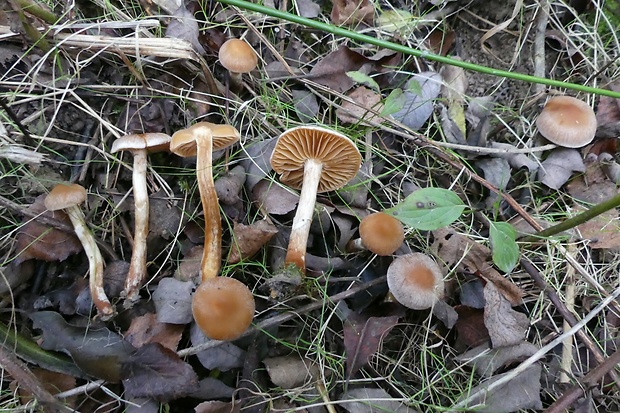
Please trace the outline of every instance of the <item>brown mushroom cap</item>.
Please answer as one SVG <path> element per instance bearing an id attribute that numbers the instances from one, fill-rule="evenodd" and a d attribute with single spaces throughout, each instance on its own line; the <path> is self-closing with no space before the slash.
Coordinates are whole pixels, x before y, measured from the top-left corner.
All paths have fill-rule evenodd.
<path id="1" fill-rule="evenodd" d="M 197 151 L 196 144 L 196 140 L 204 137 L 206 133 L 211 133 L 213 140 L 213 146 L 212 150 L 218 150 L 226 148 L 236 142 L 240 139 L 240 135 L 236 128 L 230 125 L 220 125 L 207 122 L 200 122 L 193 125 L 188 128 L 177 131 L 172 136 L 170 144 L 170 151 L 182 157 L 187 157 L 196 156 Z"/>
<path id="2" fill-rule="evenodd" d="M 387 273 L 387 282 L 390 291 L 397 301 L 409 308 L 419 310 L 431 308 L 443 293 L 444 286 L 443 275 L 440 269 L 433 259 L 426 255 L 421 253 L 412 253 L 397 258 L 389 265 Z"/>
<path id="3" fill-rule="evenodd" d="M 251 46 L 241 39 L 229 39 L 221 46 L 218 56 L 221 64 L 229 71 L 235 73 L 247 73 L 253 70 L 258 65 L 258 58 Z"/>
<path id="4" fill-rule="evenodd" d="M 134 134 L 126 135 L 114 141 L 111 149 L 111 153 L 115 153 L 119 151 L 126 150 L 134 151 L 135 150 L 146 149 L 150 152 L 155 152 L 167 150 L 169 149 L 171 138 L 169 135 L 162 133 L 145 133 L 143 134 Z"/>
<path id="5" fill-rule="evenodd" d="M 359 228 L 360 237 L 364 246 L 369 250 L 377 255 L 386 256 L 393 254 L 402 245 L 405 235 L 402 223 L 391 215 L 381 212 L 378 212 L 368 215 L 362 219 Z"/>
<path id="6" fill-rule="evenodd" d="M 537 119 L 536 124 L 541 135 L 551 142 L 560 146 L 570 148 L 577 148 L 582 147 L 590 143 L 594 138 L 597 128 L 597 123 L 596 116 L 592 108 L 585 102 L 573 97 L 567 96 L 557 96 L 551 98 L 546 104 Z"/>
<path id="7" fill-rule="evenodd" d="M 85 188 L 78 184 L 61 183 L 56 185 L 45 198 L 44 203 L 45 206 L 48 210 L 53 211 L 59 210 L 78 205 L 84 202 L 87 196 Z"/>
<path id="8" fill-rule="evenodd" d="M 192 310 L 196 323 L 207 337 L 217 340 L 235 340 L 248 329 L 254 316 L 255 304 L 253 296 L 249 289 L 242 283 L 235 279 L 227 277 L 217 277 L 203 281 L 196 290 L 192 302 Z"/>
<path id="9" fill-rule="evenodd" d="M 323 164 L 320 182 L 318 188 L 318 193 L 330 191 L 340 188 L 352 179 L 358 171 L 361 163 L 361 156 L 355 144 L 347 137 L 337 132 L 325 128 L 314 126 L 301 126 L 287 130 L 279 137 L 271 157 L 271 166 L 279 174 L 282 182 L 296 189 L 301 188 L 303 183 L 305 161 L 309 159 L 316 159 Z"/>

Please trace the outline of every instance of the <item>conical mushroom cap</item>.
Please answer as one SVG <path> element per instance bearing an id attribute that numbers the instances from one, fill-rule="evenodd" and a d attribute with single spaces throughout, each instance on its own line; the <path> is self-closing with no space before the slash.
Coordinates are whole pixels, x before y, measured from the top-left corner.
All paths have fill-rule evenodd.
<path id="1" fill-rule="evenodd" d="M 355 144 L 347 137 L 339 133 L 325 128 L 314 126 L 302 126 L 287 130 L 279 137 L 271 157 L 271 166 L 279 174 L 282 182 L 298 190 L 303 185 L 304 166 L 307 159 L 315 159 L 323 163 L 321 178 L 317 193 L 326 192 L 341 188 L 355 176 L 361 166 L 361 156 Z"/>
<path id="2" fill-rule="evenodd" d="M 397 301 L 406 307 L 418 310 L 426 309 L 432 307 L 435 303 L 443 294 L 444 285 L 442 272 L 434 260 L 425 254 L 417 253 L 413 253 L 398 257 L 388 266 L 387 277 L 388 286 L 390 291 Z"/>

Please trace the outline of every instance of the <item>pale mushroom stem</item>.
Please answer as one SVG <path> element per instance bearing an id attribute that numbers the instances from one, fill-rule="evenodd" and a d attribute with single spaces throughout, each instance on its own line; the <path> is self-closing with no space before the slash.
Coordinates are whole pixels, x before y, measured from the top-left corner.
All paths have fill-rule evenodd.
<path id="1" fill-rule="evenodd" d="M 149 218 L 149 202 L 146 177 L 147 167 L 147 149 L 132 151 L 134 156 L 132 182 L 133 186 L 134 206 L 134 232 L 133 247 L 130 266 L 125 282 L 124 290 L 123 294 L 126 298 L 125 306 L 131 306 L 131 304 L 139 299 L 139 290 L 146 275 L 147 241 Z"/>
<path id="2" fill-rule="evenodd" d="M 304 174 L 301 193 L 296 214 L 293 221 L 287 252 L 285 260 L 285 264 L 293 264 L 298 267 L 302 274 L 305 274 L 306 270 L 305 262 L 308 239 L 316 201 L 316 197 L 322 172 L 323 163 L 315 159 L 307 159 L 304 165 Z"/>
<path id="3" fill-rule="evenodd" d="M 64 208 L 73 225 L 75 233 L 81 243 L 89 261 L 89 285 L 92 299 L 100 317 L 104 321 L 110 319 L 115 313 L 114 308 L 106 296 L 103 285 L 103 274 L 104 270 L 103 263 L 103 258 L 97 245 L 94 236 L 86 226 L 83 213 L 78 206 Z"/>
<path id="4" fill-rule="evenodd" d="M 218 200 L 215 188 L 212 171 L 212 155 L 213 139 L 211 131 L 204 127 L 205 131 L 204 135 L 196 140 L 197 148 L 197 178 L 199 191 L 204 212 L 205 228 L 204 251 L 201 264 L 201 280 L 204 281 L 212 278 L 216 278 L 219 272 L 221 263 L 221 235 L 222 231 Z"/>

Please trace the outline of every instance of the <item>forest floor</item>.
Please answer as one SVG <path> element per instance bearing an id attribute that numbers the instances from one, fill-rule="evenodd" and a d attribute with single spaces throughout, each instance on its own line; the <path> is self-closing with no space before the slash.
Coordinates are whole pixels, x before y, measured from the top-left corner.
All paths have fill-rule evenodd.
<path id="1" fill-rule="evenodd" d="M 216 1 L 162 0 L 105 1 L 8 0 L 0 6 L 0 353 L 0 411 L 91 412 L 526 412 L 620 412 L 620 271 L 620 217 L 618 213 L 620 100 L 603 94 L 620 91 L 620 5 L 602 0 L 580 2 L 344 0 L 265 1 L 263 5 L 424 52 L 419 57 Z M 166 148 L 147 156 L 148 229 L 145 233 L 146 270 L 139 270 L 134 300 L 127 299 L 126 279 L 143 239 L 135 229 L 144 213 L 140 201 L 140 150 L 113 151 L 113 144 L 125 135 L 175 137 L 201 121 L 198 153 L 183 158 Z M 537 120 L 546 103 L 562 94 L 579 98 L 596 118 L 589 141 L 561 148 L 542 137 Z M 290 128 L 310 136 L 301 151 L 321 150 L 335 161 L 324 161 L 323 175 L 335 172 L 300 204 L 301 180 L 307 189 L 310 176 L 271 164 L 272 154 Z M 362 219 L 383 210 L 403 233 L 393 249 L 379 255 L 368 250 L 371 240 L 356 244 Z M 241 39 L 256 52 L 258 66 L 241 75 L 224 69 L 220 48 L 229 38 Z M 241 292 L 226 293 L 218 284 L 206 328 L 195 323 L 197 285 L 210 286 L 222 278 L 234 279 Z M 287 250 L 296 212 L 304 209 L 312 213 L 303 266 Z M 87 196 L 82 204 L 53 211 L 47 195 L 60 183 L 81 184 Z M 208 135 L 236 135 L 237 141 L 203 162 Z M 539 236 L 540 232 L 611 200 L 612 204 L 556 234 Z M 232 303 L 245 293 L 249 315 L 238 332 L 227 332 L 245 314 Z M 396 264 L 409 261 L 405 281 L 394 281 Z M 518 73 L 564 82 L 551 86 Z M 206 195 L 211 171 L 217 198 Z M 570 112 L 568 123 L 582 124 L 580 113 Z M 327 140 L 345 139 L 327 150 Z M 369 239 L 379 239 L 386 230 L 378 229 Z M 233 133 L 212 124 L 234 126 Z M 586 94 L 581 85 L 601 90 Z M 458 62 L 476 64 L 464 71 Z M 426 288 L 426 298 L 411 298 Z M 350 164 L 355 170 L 333 172 Z"/>

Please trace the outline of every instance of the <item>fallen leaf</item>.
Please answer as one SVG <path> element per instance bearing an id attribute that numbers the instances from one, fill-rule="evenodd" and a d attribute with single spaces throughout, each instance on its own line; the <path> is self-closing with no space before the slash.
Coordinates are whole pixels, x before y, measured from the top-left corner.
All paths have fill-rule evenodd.
<path id="1" fill-rule="evenodd" d="M 601 166 L 601 168 L 605 174 L 614 184 L 619 185 L 620 183 L 620 165 L 611 154 L 604 152 L 599 154 L 598 161 Z"/>
<path id="2" fill-rule="evenodd" d="M 455 43 L 456 35 L 454 31 L 450 30 L 446 32 L 440 29 L 435 28 L 431 32 L 426 38 L 426 42 L 433 53 L 439 55 L 446 56 L 454 44 Z"/>
<path id="3" fill-rule="evenodd" d="M 162 323 L 157 320 L 156 314 L 152 313 L 147 313 L 143 315 L 133 318 L 131 322 L 130 326 L 124 335 L 126 340 L 131 343 L 134 347 L 138 348 L 150 343 L 157 343 L 171 350 L 176 351 L 184 329 L 184 325 L 176 324 Z"/>
<path id="4" fill-rule="evenodd" d="M 620 99 L 604 96 L 600 96 L 596 110 L 597 126 L 596 138 L 617 138 L 620 134 Z M 616 80 L 608 85 L 608 88 L 613 91 L 620 92 L 620 82 Z"/>
<path id="5" fill-rule="evenodd" d="M 538 171 L 538 179 L 544 184 L 550 188 L 554 189 L 558 189 L 567 182 L 574 172 L 585 172 L 586 168 L 584 164 L 581 156 L 578 150 L 566 148 L 557 148 L 552 151 L 542 163 Z"/>
<path id="6" fill-rule="evenodd" d="M 33 327 L 42 331 L 44 340 L 40 343 L 41 349 L 59 351 L 69 354 L 79 368 L 89 375 L 112 382 L 119 382 L 122 378 L 121 365 L 136 349 L 119 335 L 106 328 L 96 328 L 92 326 L 84 327 L 77 327 L 69 324 L 56 312 L 45 311 L 32 313 L 30 317 L 33 321 Z"/>
<path id="7" fill-rule="evenodd" d="M 383 111 L 383 106 L 381 102 L 381 95 L 363 86 L 361 86 L 348 93 L 347 96 L 357 104 L 351 103 L 345 100 L 342 102 L 341 106 L 336 109 L 336 115 L 341 122 L 353 124 L 361 121 L 374 122 L 378 122 L 382 121 L 379 117 L 368 111 L 369 108 L 379 113 Z"/>
<path id="8" fill-rule="evenodd" d="M 255 142 L 250 145 L 242 146 L 246 156 L 240 163 L 246 169 L 246 178 L 245 187 L 248 192 L 252 192 L 255 185 L 264 179 L 272 170 L 270 162 L 271 155 L 277 141 L 276 137 L 271 139 L 266 139 L 261 141 Z"/>
<path id="9" fill-rule="evenodd" d="M 216 401 L 207 401 L 199 404 L 194 408 L 195 413 L 239 413 L 241 405 L 240 403 L 235 403 Z"/>
<path id="10" fill-rule="evenodd" d="M 6 267 L 0 267 L 0 295 L 8 294 L 16 287 L 28 281 L 34 274 L 34 267 L 35 269 L 34 261 L 18 262 L 16 259 L 11 261 Z"/>
<path id="11" fill-rule="evenodd" d="M 483 377 L 491 377 L 495 371 L 508 364 L 521 361 L 531 356 L 537 352 L 540 348 L 529 342 L 521 342 L 514 345 L 500 347 L 491 349 L 487 344 L 483 344 L 464 353 L 456 357 L 456 361 L 473 365 L 477 374 Z"/>
<path id="12" fill-rule="evenodd" d="M 480 158 L 474 164 L 483 171 L 484 178 L 497 188 L 503 191 L 506 187 L 511 177 L 511 170 L 507 160 L 500 158 Z"/>
<path id="13" fill-rule="evenodd" d="M 17 264 L 30 259 L 36 259 L 46 261 L 63 261 L 71 255 L 80 252 L 83 248 L 81 243 L 75 234 L 62 231 L 41 223 L 28 217 L 27 220 L 19 229 L 16 236 L 16 248 L 18 254 L 15 260 Z M 40 195 L 35 200 L 26 210 L 30 213 L 37 215 L 41 214 L 48 218 L 55 219 L 71 227 L 73 226 L 66 213 L 61 210 L 53 212 L 47 210 L 44 205 L 44 200 L 47 195 Z"/>
<path id="14" fill-rule="evenodd" d="M 127 397 L 138 398 L 152 398 L 161 402 L 165 402 L 186 396 L 198 388 L 198 377 L 189 364 L 181 360 L 174 351 L 166 348 L 157 343 L 149 343 L 140 348 L 126 360 L 122 364 L 122 372 L 124 389 Z"/>
<path id="15" fill-rule="evenodd" d="M 296 113 L 300 120 L 307 123 L 315 121 L 316 118 L 319 111 L 319 105 L 315 94 L 306 89 L 292 89 L 291 92 L 293 100 L 293 105 Z"/>
<path id="16" fill-rule="evenodd" d="M 482 390 L 481 396 L 473 400 L 468 404 L 469 410 L 486 413 L 509 413 L 528 409 L 539 410 L 543 408 L 540 396 L 541 387 L 540 382 L 540 378 L 542 370 L 540 364 L 536 363 L 519 374 L 507 383 L 489 392 L 483 390 L 494 382 L 503 378 L 507 373 L 497 375 L 477 386 L 469 390 L 463 398 Z"/>
<path id="17" fill-rule="evenodd" d="M 463 68 L 451 65 L 444 65 L 439 72 L 443 81 L 440 91 L 444 99 L 444 103 L 447 107 L 448 112 L 448 116 L 457 126 L 464 137 L 467 135 L 466 126 L 464 104 L 464 98 L 468 85 L 468 79 Z"/>
<path id="18" fill-rule="evenodd" d="M 336 25 L 356 26 L 360 23 L 366 23 L 372 25 L 374 18 L 374 5 L 368 0 L 331 0 L 333 6 L 331 13 L 331 21 Z"/>
<path id="19" fill-rule="evenodd" d="M 241 189 L 243 188 L 246 178 L 246 172 L 242 165 L 237 165 L 222 176 L 218 177 L 214 183 L 217 196 L 220 203 L 227 205 L 233 205 L 241 200 L 240 195 Z"/>
<path id="20" fill-rule="evenodd" d="M 232 343 L 226 342 L 216 347 L 196 353 L 196 355 L 202 365 L 209 370 L 215 370 L 226 371 L 243 366 L 246 352 Z M 193 346 L 198 346 L 210 341 L 194 322 L 190 329 L 190 339 Z"/>
<path id="21" fill-rule="evenodd" d="M 153 293 L 153 301 L 157 311 L 157 320 L 162 323 L 180 324 L 184 325 L 189 323 L 193 320 L 192 309 L 191 311 L 192 294 L 194 287 L 194 283 L 190 281 L 180 281 L 174 278 L 167 277 L 161 279 L 156 289 Z"/>
<path id="22" fill-rule="evenodd" d="M 487 282 L 484 291 L 485 300 L 484 317 L 484 323 L 488 330 L 493 348 L 518 344 L 524 340 L 529 325 L 529 321 L 526 315 L 516 311 L 511 308 L 511 303 L 505 298 L 497 287 L 491 282 Z"/>
<path id="23" fill-rule="evenodd" d="M 334 90 L 340 93 L 344 93 L 353 87 L 355 83 L 347 74 L 347 72 L 358 71 L 365 74 L 369 74 L 373 72 L 382 71 L 384 66 L 390 66 L 397 63 L 401 56 L 394 52 L 386 53 L 377 52 L 376 59 L 367 57 L 345 46 L 341 46 L 335 51 L 330 53 L 322 58 L 312 69 L 309 74 L 315 82 Z"/>
<path id="24" fill-rule="evenodd" d="M 194 48 L 198 54 L 203 55 L 207 53 L 202 46 L 199 39 L 199 28 L 198 21 L 191 12 L 187 10 L 185 6 L 182 5 L 173 12 L 165 33 L 165 37 L 180 39 L 189 42 Z"/>
<path id="25" fill-rule="evenodd" d="M 475 347 L 489 341 L 490 337 L 487 329 L 484 323 L 484 311 L 481 309 L 469 307 L 465 305 L 460 305 L 455 307 L 455 309 L 458 314 L 458 319 L 455 325 L 459 340 L 469 347 Z"/>
<path id="26" fill-rule="evenodd" d="M 201 263 L 204 252 L 204 245 L 198 245 L 192 247 L 183 257 L 179 264 L 175 273 L 174 278 L 180 281 L 184 282 L 198 279 L 201 268 Z"/>
<path id="27" fill-rule="evenodd" d="M 577 226 L 582 238 L 590 240 L 588 247 L 595 249 L 620 249 L 620 226 L 619 215 L 616 209 L 611 209 Z M 585 208 L 576 205 L 575 209 L 576 213 L 585 211 Z"/>
<path id="28" fill-rule="evenodd" d="M 230 252 L 228 258 L 228 262 L 232 264 L 237 263 L 244 259 L 250 258 L 260 250 L 278 231 L 276 226 L 266 220 L 260 220 L 248 225 L 236 222 L 235 221 L 233 231 L 233 238 L 231 242 Z"/>
<path id="29" fill-rule="evenodd" d="M 253 197 L 253 201 L 257 204 L 257 207 L 266 213 L 274 215 L 284 215 L 292 211 L 296 208 L 299 199 L 299 195 L 273 182 L 274 181 L 263 180 L 254 186 L 252 193 Z"/>
<path id="30" fill-rule="evenodd" d="M 442 300 L 438 300 L 432 307 L 432 312 L 433 316 L 440 320 L 448 329 L 451 329 L 456 323 L 458 319 L 458 314 L 451 305 Z"/>
<path id="31" fill-rule="evenodd" d="M 167 239 L 174 237 L 180 227 L 183 220 L 187 220 L 187 216 L 181 210 L 178 205 L 167 196 L 164 191 L 160 190 L 149 197 L 149 240 L 162 238 Z"/>
<path id="32" fill-rule="evenodd" d="M 420 18 L 405 10 L 395 9 L 389 9 L 384 11 L 381 11 L 376 21 L 376 27 L 381 30 L 402 35 L 414 29 L 417 25 Z"/>
<path id="33" fill-rule="evenodd" d="M 294 356 L 283 356 L 281 357 L 268 358 L 263 360 L 271 381 L 276 385 L 283 389 L 294 389 L 320 377 L 320 367 L 313 361 Z"/>
<path id="34" fill-rule="evenodd" d="M 507 160 L 510 166 L 516 169 L 527 168 L 529 172 L 533 172 L 537 170 L 540 165 L 526 154 L 520 153 L 515 153 L 511 152 L 512 149 L 516 149 L 516 147 L 512 145 L 504 143 L 495 142 L 491 142 L 489 147 L 493 148 L 506 150 L 506 153 L 493 153 L 488 155 L 495 158 L 501 158 Z"/>
<path id="35" fill-rule="evenodd" d="M 321 7 L 316 3 L 311 0 L 296 0 L 295 3 L 297 7 L 300 16 L 307 18 L 314 18 L 319 16 Z"/>
<path id="36" fill-rule="evenodd" d="M 403 93 L 405 100 L 402 109 L 396 112 L 391 115 L 394 119 L 402 123 L 414 131 L 418 131 L 426 122 L 432 114 L 434 106 L 434 101 L 439 95 L 442 83 L 441 76 L 435 72 L 421 72 L 423 73 L 413 74 L 407 83 L 406 89 Z"/>
<path id="37" fill-rule="evenodd" d="M 204 400 L 231 399 L 237 390 L 225 384 L 221 381 L 211 377 L 206 377 L 199 381 L 199 387 L 196 391 L 191 393 L 189 396 L 197 399 Z"/>
<path id="38" fill-rule="evenodd" d="M 66 374 L 51 371 L 36 367 L 34 367 L 30 370 L 39 381 L 44 389 L 50 393 L 53 394 L 59 393 L 73 389 L 76 387 L 76 378 Z M 11 382 L 11 384 L 15 383 L 22 405 L 25 405 L 36 402 L 34 396 L 29 392 L 28 392 L 16 382 Z M 77 400 L 77 395 L 75 395 L 63 400 L 63 403 L 69 407 L 75 408 L 75 404 Z"/>
<path id="39" fill-rule="evenodd" d="M 349 378 L 359 370 L 363 366 L 368 363 L 373 354 L 378 350 L 383 338 L 398 322 L 399 316 L 375 317 L 368 317 L 351 312 L 343 323 L 344 327 L 344 345 L 347 357 L 346 356 L 347 371 L 346 376 Z"/>
<path id="40" fill-rule="evenodd" d="M 379 388 L 357 388 L 348 390 L 338 398 L 341 402 L 340 407 L 351 413 L 383 413 L 387 412 L 398 413 L 419 413 L 418 411 L 405 405 L 403 401 L 397 400 L 384 390 Z"/>
<path id="41" fill-rule="evenodd" d="M 520 251 L 516 241 L 516 231 L 508 222 L 500 222 L 490 221 L 489 242 L 491 246 L 493 263 L 505 273 L 510 273 L 519 261 Z"/>

